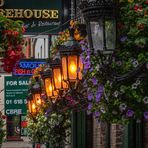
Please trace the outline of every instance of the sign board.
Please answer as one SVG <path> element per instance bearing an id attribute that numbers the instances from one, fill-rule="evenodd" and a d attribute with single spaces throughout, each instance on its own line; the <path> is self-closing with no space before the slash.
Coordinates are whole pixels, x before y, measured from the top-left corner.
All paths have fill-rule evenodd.
<path id="1" fill-rule="evenodd" d="M 5 114 L 8 115 L 17 115 L 26 114 L 27 112 L 27 98 L 28 92 L 29 78 L 25 77 L 18 77 L 6 76 L 5 79 Z"/>
<path id="2" fill-rule="evenodd" d="M 21 136 L 27 136 L 27 121 L 26 116 L 21 116 Z"/>
<path id="3" fill-rule="evenodd" d="M 37 33 L 46 31 L 54 28 L 59 26 L 61 23 L 62 16 L 64 13 L 63 14 L 62 4 L 62 0 L 20 0 L 0 0 L 0 15 L 3 15 L 11 19 L 21 20 L 23 21 L 25 26 L 27 29 L 27 33 Z M 59 30 L 55 30 L 46 33 L 57 33 L 58 31 Z"/>
<path id="4" fill-rule="evenodd" d="M 43 60 L 39 59 L 34 60 L 30 59 L 23 59 L 25 60 L 20 60 L 20 61 L 16 63 L 13 69 L 13 76 L 32 76 L 34 73 L 35 68 L 39 67 L 40 64 L 44 64 L 46 63 L 44 59 Z"/>

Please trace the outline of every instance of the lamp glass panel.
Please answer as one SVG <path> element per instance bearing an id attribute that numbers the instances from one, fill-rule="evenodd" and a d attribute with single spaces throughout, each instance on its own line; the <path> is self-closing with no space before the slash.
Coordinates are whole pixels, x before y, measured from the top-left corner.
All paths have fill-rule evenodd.
<path id="1" fill-rule="evenodd" d="M 63 80 L 66 81 L 67 81 L 67 63 L 66 56 L 62 57 L 62 68 Z"/>
<path id="2" fill-rule="evenodd" d="M 56 90 L 54 91 L 53 92 L 54 96 L 58 96 L 58 92 L 60 91 Z"/>
<path id="3" fill-rule="evenodd" d="M 68 84 L 66 82 L 62 81 L 62 86 L 65 90 L 66 89 L 68 88 Z"/>
<path id="4" fill-rule="evenodd" d="M 68 56 L 68 68 L 69 80 L 76 80 L 77 78 L 77 56 L 75 55 L 70 55 L 72 56 Z"/>
<path id="5" fill-rule="evenodd" d="M 34 94 L 36 105 L 41 105 L 42 101 L 41 103 L 41 99 L 40 94 Z"/>
<path id="6" fill-rule="evenodd" d="M 79 80 L 82 80 L 82 76 L 83 64 L 79 55 L 79 65 L 78 70 L 79 68 L 78 73 Z"/>
<path id="7" fill-rule="evenodd" d="M 31 107 L 32 113 L 36 113 L 36 106 L 34 101 L 32 99 L 31 103 Z"/>
<path id="8" fill-rule="evenodd" d="M 105 21 L 105 31 L 106 41 L 106 45 L 107 49 L 115 49 L 116 43 L 116 27 L 115 20 L 109 20 Z"/>
<path id="9" fill-rule="evenodd" d="M 60 68 L 54 68 L 53 71 L 54 79 L 55 89 L 61 89 L 62 79 L 61 75 L 61 71 Z"/>
<path id="10" fill-rule="evenodd" d="M 103 22 L 100 20 L 99 19 L 96 23 L 95 21 L 90 22 L 91 34 L 92 39 L 93 43 L 93 46 L 94 50 L 103 50 Z"/>
<path id="11" fill-rule="evenodd" d="M 48 97 L 52 96 L 52 94 L 53 88 L 51 78 L 46 78 L 45 81 L 45 85 L 47 96 L 50 96 Z"/>
<path id="12" fill-rule="evenodd" d="M 31 103 L 30 99 L 28 102 L 28 109 L 30 113 L 32 112 Z"/>

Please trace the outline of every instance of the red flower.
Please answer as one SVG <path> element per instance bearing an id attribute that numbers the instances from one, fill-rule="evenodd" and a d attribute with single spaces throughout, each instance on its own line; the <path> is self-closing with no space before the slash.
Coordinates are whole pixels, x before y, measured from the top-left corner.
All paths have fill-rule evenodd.
<path id="1" fill-rule="evenodd" d="M 144 26 L 145 28 L 144 24 L 140 24 L 137 26 L 139 30 L 144 30 Z"/>
<path id="2" fill-rule="evenodd" d="M 146 3 L 144 4 L 147 4 L 148 6 L 148 0 L 144 2 Z"/>
<path id="3" fill-rule="evenodd" d="M 142 11 L 143 7 L 141 6 L 139 6 L 138 11 Z"/>
<path id="4" fill-rule="evenodd" d="M 18 34 L 18 31 L 13 31 L 12 35 L 15 37 L 18 36 L 19 32 Z"/>
<path id="5" fill-rule="evenodd" d="M 2 115 L 2 119 L 6 119 L 7 117 L 8 116 Z"/>
<path id="6" fill-rule="evenodd" d="M 138 11 L 139 6 L 137 5 L 135 5 L 134 8 L 135 11 Z"/>

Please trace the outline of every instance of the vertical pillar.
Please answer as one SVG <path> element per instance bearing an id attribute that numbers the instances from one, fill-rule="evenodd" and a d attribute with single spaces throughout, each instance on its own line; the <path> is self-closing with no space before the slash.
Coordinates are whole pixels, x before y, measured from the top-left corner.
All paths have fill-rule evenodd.
<path id="1" fill-rule="evenodd" d="M 82 111 L 80 112 L 73 112 L 72 115 L 72 148 L 93 148 L 93 137 L 92 135 L 93 133 L 92 126 L 93 128 L 92 123 L 92 116 L 87 116 L 85 112 L 86 111 Z"/>
<path id="2" fill-rule="evenodd" d="M 93 148 L 106 148 L 106 143 L 107 145 L 106 140 L 106 135 L 107 137 L 106 132 L 107 132 L 106 129 L 106 123 L 99 122 L 98 124 L 98 122 L 94 117 L 93 122 Z"/>
<path id="3" fill-rule="evenodd" d="M 112 136 L 110 136 L 111 146 L 109 147 L 114 148 L 122 148 L 123 144 L 123 126 L 119 124 L 112 124 L 111 127 L 110 135 Z"/>
<path id="4" fill-rule="evenodd" d="M 145 119 L 143 122 L 143 148 L 148 148 L 148 120 Z"/>

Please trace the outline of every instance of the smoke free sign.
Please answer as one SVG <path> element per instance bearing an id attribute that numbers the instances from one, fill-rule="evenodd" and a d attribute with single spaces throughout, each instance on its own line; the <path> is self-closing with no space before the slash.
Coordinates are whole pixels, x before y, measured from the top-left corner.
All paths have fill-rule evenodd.
<path id="1" fill-rule="evenodd" d="M 29 82 L 29 78 L 27 77 L 22 77 L 24 78 L 18 77 L 6 76 L 5 79 L 5 114 L 8 115 L 17 115 L 24 114 L 24 116 L 27 112 L 27 97 Z"/>

